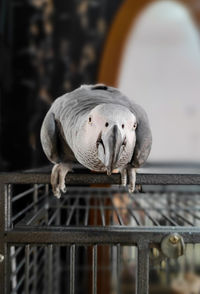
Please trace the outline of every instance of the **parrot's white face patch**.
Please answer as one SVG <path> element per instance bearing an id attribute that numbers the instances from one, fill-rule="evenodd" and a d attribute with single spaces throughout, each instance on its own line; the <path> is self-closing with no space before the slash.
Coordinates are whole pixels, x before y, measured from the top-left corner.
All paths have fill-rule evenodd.
<path id="1" fill-rule="evenodd" d="M 127 108 L 120 105 L 106 104 L 102 104 L 94 108 L 87 116 L 84 126 L 84 134 L 81 145 L 84 146 L 84 156 L 81 157 L 82 151 L 78 159 L 82 164 L 91 169 L 97 171 L 106 171 L 110 174 L 113 169 L 122 167 L 126 165 L 131 161 L 136 141 L 136 132 L 137 124 L 136 117 Z"/>

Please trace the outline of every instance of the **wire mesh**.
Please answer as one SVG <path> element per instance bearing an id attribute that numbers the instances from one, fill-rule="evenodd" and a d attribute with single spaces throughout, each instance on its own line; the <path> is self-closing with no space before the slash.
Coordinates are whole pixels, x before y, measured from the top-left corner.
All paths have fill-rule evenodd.
<path id="1" fill-rule="evenodd" d="M 70 187 L 67 193 L 62 195 L 61 199 L 56 199 L 53 195 L 49 193 L 49 189 L 48 185 L 33 185 L 35 186 L 24 191 L 12 196 L 11 201 L 12 211 L 11 226 L 15 227 L 26 226 L 35 226 L 39 227 L 48 226 L 63 226 L 67 227 L 72 226 L 97 226 L 101 227 L 114 226 L 125 227 L 123 226 L 139 227 L 143 226 L 147 227 L 180 226 L 198 226 L 200 223 L 200 193 L 194 192 L 168 192 L 162 193 L 156 192 L 152 192 L 129 194 L 126 189 L 119 189 L 118 187 L 104 188 L 74 187 Z"/>
<path id="2" fill-rule="evenodd" d="M 25 246 L 10 246 L 10 293 L 16 294 L 20 293 L 59 293 L 68 293 L 72 294 L 79 293 L 106 293 L 122 293 L 126 293 L 123 289 L 126 285 L 125 281 L 126 277 L 127 265 L 132 266 L 131 275 L 133 279 L 129 281 L 128 289 L 135 293 L 136 269 L 136 262 L 137 252 L 136 247 L 131 247 L 116 245 L 104 245 L 82 246 L 73 244 L 64 246 L 55 246 L 51 244 L 47 246 L 30 246 L 29 244 Z"/>
<path id="3" fill-rule="evenodd" d="M 120 246 L 120 244 L 112 245 L 104 245 L 82 246 L 78 244 L 74 244 L 63 246 L 55 246 L 51 244 L 47 246 L 33 246 L 29 245 L 23 246 L 10 246 L 10 293 L 16 294 L 20 293 L 58 293 L 68 293 L 72 294 L 91 293 L 95 294 L 100 293 L 125 294 L 136 293 L 137 275 L 137 247 L 131 246 Z M 186 254 L 177 260 L 162 258 L 156 256 L 150 255 L 149 286 L 149 294 L 162 293 L 191 293 L 198 294 L 200 290 L 200 258 L 199 256 L 200 244 L 187 244 Z"/>

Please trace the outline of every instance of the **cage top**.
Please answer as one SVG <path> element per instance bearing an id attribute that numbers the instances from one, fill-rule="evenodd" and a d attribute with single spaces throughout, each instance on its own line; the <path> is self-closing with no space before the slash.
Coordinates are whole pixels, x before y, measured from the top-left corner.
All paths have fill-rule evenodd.
<path id="1" fill-rule="evenodd" d="M 169 163 L 167 164 L 157 163 L 147 165 L 143 168 L 137 169 L 137 174 L 136 183 L 144 185 L 200 185 L 200 164 L 188 163 Z M 110 176 L 108 176 L 104 173 L 96 173 L 88 170 L 79 165 L 75 164 L 73 170 L 73 171 L 68 174 L 66 178 L 66 185 L 79 185 L 102 184 L 120 184 L 120 176 L 118 173 L 114 173 Z M 0 173 L 0 183 L 17 183 L 21 184 L 25 183 L 36 184 L 45 184 L 50 183 L 50 175 L 52 166 L 48 166 L 37 169 L 22 171 L 6 173 Z"/>

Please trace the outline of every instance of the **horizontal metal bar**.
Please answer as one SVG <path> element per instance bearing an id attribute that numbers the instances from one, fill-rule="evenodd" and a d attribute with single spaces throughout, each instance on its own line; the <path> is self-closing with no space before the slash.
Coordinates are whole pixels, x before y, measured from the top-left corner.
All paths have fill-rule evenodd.
<path id="1" fill-rule="evenodd" d="M 194 214 L 192 214 L 192 211 L 196 212 L 194 211 L 200 212 L 200 208 L 194 207 L 189 206 L 189 208 L 184 207 L 182 208 L 175 206 L 174 208 L 166 207 L 155 208 L 149 207 L 150 206 L 143 208 L 145 207 L 139 206 L 141 207 L 137 207 L 131 208 L 131 212 L 145 212 L 147 208 L 149 210 L 147 211 L 157 212 L 161 214 L 161 212 L 179 212 L 177 211 L 185 212 L 196 218 L 200 219 L 200 216 L 198 216 Z M 76 209 L 80 209 L 85 210 L 88 208 L 89 209 L 96 209 L 100 210 L 102 206 L 90 204 L 92 205 L 87 204 L 85 205 L 76 205 Z M 62 209 L 68 209 L 72 207 L 73 206 L 58 204 L 60 205 L 50 205 L 50 208 L 55 210 L 59 208 Z M 114 210 L 113 205 L 105 205 L 107 206 L 103 206 L 103 208 L 105 211 L 110 210 Z M 125 209 L 129 209 L 130 211 L 130 208 L 126 206 L 117 207 L 117 209 L 120 211 Z M 74 199 L 70 197 L 72 196 L 67 196 L 71 199 Z M 139 197 L 143 196 L 142 195 L 141 193 Z M 160 195 L 162 198 L 162 193 Z M 85 200 L 85 195 L 84 198 Z M 180 198 L 181 200 L 181 195 Z"/>
<path id="2" fill-rule="evenodd" d="M 29 231 L 27 231 L 27 227 L 15 229 L 14 231 L 8 231 L 5 237 L 5 241 L 9 243 L 16 244 L 25 244 L 29 243 L 36 244 L 69 244 L 73 243 L 84 244 L 114 244 L 118 243 L 123 244 L 136 244 L 139 242 L 144 241 L 150 243 L 159 243 L 162 239 L 162 238 L 168 234 L 175 233 L 179 233 L 184 239 L 185 243 L 200 243 L 200 228 L 196 227 L 156 227 L 152 228 L 148 227 L 113 227 L 66 227 L 60 227 L 56 226 L 52 228 L 46 227 L 41 229 L 33 227 L 29 227 Z"/>
<path id="3" fill-rule="evenodd" d="M 197 173 L 193 174 L 177 173 L 179 174 L 171 173 L 162 173 L 164 174 L 156 173 L 147 173 L 137 173 L 136 184 L 151 185 L 200 185 L 200 174 Z M 69 173 L 66 178 L 66 185 L 79 185 L 102 184 L 121 184 L 120 174 L 112 174 L 110 177 L 105 174 L 99 173 L 93 173 L 87 172 L 89 173 Z M 27 184 L 50 184 L 50 173 L 38 173 L 40 174 L 32 173 L 0 173 L 0 182 L 5 183 L 11 183 L 16 184 L 14 183 Z"/>

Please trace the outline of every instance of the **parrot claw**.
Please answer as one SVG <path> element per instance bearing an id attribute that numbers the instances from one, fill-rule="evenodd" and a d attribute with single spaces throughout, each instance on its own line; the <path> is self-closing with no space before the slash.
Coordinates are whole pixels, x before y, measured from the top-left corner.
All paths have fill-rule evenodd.
<path id="1" fill-rule="evenodd" d="M 127 184 L 127 175 L 128 173 L 129 182 L 128 189 L 129 193 L 133 193 L 135 191 L 136 177 L 136 169 L 132 167 L 129 167 L 129 166 L 125 168 L 120 171 L 121 175 L 121 184 L 122 186 L 126 186 Z"/>
<path id="2" fill-rule="evenodd" d="M 67 192 L 67 190 L 66 186 L 65 186 L 61 188 L 62 192 L 65 193 Z"/>
<path id="3" fill-rule="evenodd" d="M 55 197 L 59 199 L 60 199 L 61 195 L 60 190 L 59 189 L 55 189 L 55 191 L 53 188 L 53 192 Z"/>
<path id="4" fill-rule="evenodd" d="M 68 164 L 58 163 L 60 164 L 55 164 L 52 170 L 51 177 L 51 183 L 54 196 L 58 198 L 58 200 L 61 196 L 61 192 L 66 193 L 67 189 L 65 183 L 65 178 L 67 174 L 71 169 L 71 166 Z"/>

